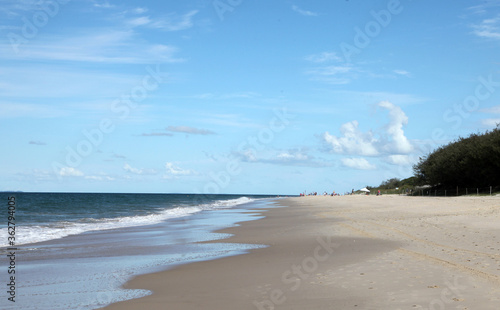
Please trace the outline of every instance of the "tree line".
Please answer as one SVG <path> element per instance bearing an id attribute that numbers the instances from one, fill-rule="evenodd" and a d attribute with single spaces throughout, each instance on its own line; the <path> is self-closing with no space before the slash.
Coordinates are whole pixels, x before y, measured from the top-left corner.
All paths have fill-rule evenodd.
<path id="1" fill-rule="evenodd" d="M 466 138 L 461 138 L 447 145 L 441 147 L 426 156 L 422 157 L 418 163 L 413 167 L 415 176 L 419 185 L 428 185 L 441 187 L 458 186 L 486 187 L 492 185 L 500 185 L 500 128 L 498 127 L 483 134 L 472 134 Z"/>
<path id="2" fill-rule="evenodd" d="M 436 189 L 442 188 L 469 187 L 480 187 L 500 186 L 500 125 L 494 129 L 481 134 L 472 134 L 468 137 L 464 138 L 461 137 L 455 141 L 440 147 L 427 155 L 420 158 L 419 162 L 413 166 L 414 176 L 403 180 L 396 178 L 389 179 L 381 183 L 377 188 L 372 187 L 369 189 L 380 189 L 413 188 L 417 186 L 429 185 Z"/>

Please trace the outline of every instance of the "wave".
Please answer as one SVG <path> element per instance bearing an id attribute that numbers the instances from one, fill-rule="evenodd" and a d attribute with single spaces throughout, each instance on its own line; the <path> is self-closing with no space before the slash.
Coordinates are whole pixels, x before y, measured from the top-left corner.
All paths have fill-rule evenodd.
<path id="1" fill-rule="evenodd" d="M 218 200 L 210 203 L 194 206 L 182 206 L 164 210 L 146 215 L 128 216 L 113 218 L 91 219 L 82 219 L 75 222 L 62 221 L 46 225 L 24 226 L 16 226 L 16 245 L 35 243 L 62 238 L 68 236 L 93 231 L 107 230 L 121 228 L 141 226 L 157 224 L 170 219 L 178 218 L 192 215 L 205 210 L 212 210 L 230 208 L 239 205 L 249 203 L 256 200 L 248 197 L 239 197 L 241 198 L 226 200 Z M 0 247 L 7 247 L 7 228 L 1 228 L 1 235 L 5 236 L 2 240 Z"/>

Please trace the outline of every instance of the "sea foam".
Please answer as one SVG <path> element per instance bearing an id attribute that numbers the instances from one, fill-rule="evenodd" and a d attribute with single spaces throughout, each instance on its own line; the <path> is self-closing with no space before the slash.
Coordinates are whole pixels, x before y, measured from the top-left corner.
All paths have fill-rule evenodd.
<path id="1" fill-rule="evenodd" d="M 141 226 L 157 224 L 167 220 L 191 215 L 206 210 L 212 210 L 229 208 L 257 200 L 247 197 L 241 197 L 236 199 L 222 200 L 217 200 L 210 203 L 193 206 L 181 206 L 162 210 L 151 214 L 134 216 L 128 216 L 112 218 L 93 219 L 91 218 L 81 219 L 76 222 L 61 221 L 45 225 L 21 226 L 16 226 L 16 245 L 34 243 L 63 238 L 67 236 L 79 234 L 92 231 L 107 230 L 121 228 Z M 7 228 L 1 228 L 2 244 L 0 247 L 7 247 Z"/>

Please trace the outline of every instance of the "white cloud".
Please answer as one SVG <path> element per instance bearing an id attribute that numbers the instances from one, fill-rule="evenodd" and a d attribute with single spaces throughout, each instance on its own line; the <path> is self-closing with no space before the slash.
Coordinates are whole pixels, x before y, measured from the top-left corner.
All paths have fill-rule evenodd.
<path id="1" fill-rule="evenodd" d="M 318 13 L 312 12 L 313 11 L 304 10 L 295 5 L 293 5 L 292 8 L 292 10 L 304 16 L 318 16 Z"/>
<path id="2" fill-rule="evenodd" d="M 317 67 L 306 71 L 306 74 L 311 76 L 312 80 L 333 84 L 339 85 L 343 84 L 347 84 L 351 81 L 354 76 L 352 75 L 355 73 L 353 67 L 349 65 L 343 65 L 337 66 L 334 65 L 330 66 Z"/>
<path id="3" fill-rule="evenodd" d="M 166 172 L 164 176 L 164 178 L 170 179 L 171 178 L 175 178 L 177 177 L 190 175 L 194 174 L 194 172 L 190 170 L 186 170 L 181 168 L 170 162 L 167 162 L 165 165 Z"/>
<path id="4" fill-rule="evenodd" d="M 0 9 L 0 14 L 4 14 L 9 17 L 19 17 L 25 15 L 26 10 L 32 13 L 34 10 L 39 9 L 40 4 L 36 1 L 30 1 L 10 0 L 3 0 Z"/>
<path id="5" fill-rule="evenodd" d="M 108 1 L 105 1 L 101 3 L 96 3 L 98 2 L 94 1 L 94 7 L 110 9 L 111 8 L 115 8 L 115 5 L 111 5 Z"/>
<path id="6" fill-rule="evenodd" d="M 247 149 L 241 152 L 235 152 L 234 154 L 242 160 L 242 161 L 247 162 L 257 162 L 259 161 L 257 157 L 256 156 L 255 152 L 249 149 Z"/>
<path id="7" fill-rule="evenodd" d="M 410 156 L 406 155 L 391 155 L 385 158 L 386 163 L 387 162 L 394 165 L 402 166 L 406 166 L 414 164 L 414 162 Z"/>
<path id="8" fill-rule="evenodd" d="M 98 181 L 114 181 L 115 179 L 115 178 L 108 176 L 85 176 L 85 179 L 93 180 Z"/>
<path id="9" fill-rule="evenodd" d="M 306 60 L 311 62 L 318 63 L 322 63 L 329 62 L 333 61 L 338 62 L 342 61 L 342 58 L 338 56 L 335 52 L 324 52 L 317 54 L 313 54 L 305 57 Z"/>
<path id="10" fill-rule="evenodd" d="M 410 72 L 409 72 L 405 70 L 393 70 L 393 72 L 399 75 L 409 77 L 411 76 Z"/>
<path id="11" fill-rule="evenodd" d="M 360 170 L 371 170 L 376 168 L 374 165 L 369 163 L 366 159 L 362 158 L 344 158 L 342 159 L 341 160 L 342 164 L 347 167 Z"/>
<path id="12" fill-rule="evenodd" d="M 488 127 L 492 128 L 496 128 L 500 122 L 500 118 L 487 118 L 489 119 L 484 119 L 481 121 L 482 125 Z M 500 105 L 492 107 L 489 108 L 483 109 L 480 111 L 484 113 L 495 114 L 500 114 Z"/>
<path id="13" fill-rule="evenodd" d="M 153 133 L 144 133 L 139 136 L 150 137 L 155 137 L 164 136 L 168 136 L 170 137 L 174 135 L 169 133 L 163 133 L 155 132 Z"/>
<path id="14" fill-rule="evenodd" d="M 294 153 L 294 154 L 287 152 L 283 152 L 277 155 L 277 157 L 278 159 L 287 161 L 290 160 L 301 160 L 301 161 L 309 159 L 309 158 L 306 154 L 300 153 Z"/>
<path id="15" fill-rule="evenodd" d="M 113 181 L 116 180 L 112 177 L 105 175 L 97 175 L 99 176 L 93 175 L 86 175 L 81 171 L 72 167 L 62 167 L 59 172 L 59 176 L 64 177 L 83 177 L 83 178 L 88 180 L 103 181 Z"/>
<path id="16" fill-rule="evenodd" d="M 194 26 L 193 20 L 194 16 L 199 12 L 197 10 L 193 10 L 183 15 L 179 16 L 172 14 L 165 17 L 160 20 L 155 21 L 149 24 L 152 28 L 156 28 L 161 30 L 170 32 L 174 31 L 178 31 L 185 30 L 190 28 Z"/>
<path id="17" fill-rule="evenodd" d="M 146 25 L 152 22 L 150 18 L 146 16 L 142 16 L 140 17 L 134 18 L 127 21 L 127 25 L 128 24 L 133 27 L 136 27 Z"/>
<path id="18" fill-rule="evenodd" d="M 0 118 L 9 118 L 24 117 L 47 118 L 52 118 L 65 116 L 65 112 L 62 111 L 56 107 L 50 105 L 38 104 L 14 103 L 0 103 Z M 2 88 L 0 85 L 0 90 L 4 90 Z"/>
<path id="19" fill-rule="evenodd" d="M 123 168 L 123 169 L 128 172 L 139 175 L 149 175 L 156 174 L 156 171 L 152 169 L 140 169 L 132 167 L 127 163 L 126 162 Z"/>
<path id="20" fill-rule="evenodd" d="M 242 91 L 244 92 L 222 93 L 219 94 L 215 93 L 205 93 L 189 96 L 196 99 L 200 99 L 205 100 L 203 99 L 217 100 L 221 100 L 242 99 L 250 99 L 260 97 L 262 96 L 258 93 L 250 91 Z"/>
<path id="21" fill-rule="evenodd" d="M 282 150 L 264 150 L 257 152 L 254 150 L 248 149 L 237 152 L 233 152 L 232 156 L 243 162 L 252 163 L 258 163 L 275 165 L 286 166 L 320 167 L 332 166 L 332 162 L 327 162 L 321 159 L 316 158 L 310 154 L 306 148 L 294 148 L 296 149 Z"/>
<path id="22" fill-rule="evenodd" d="M 260 162 L 280 165 L 291 166 L 321 167 L 331 166 L 331 163 L 327 163 L 321 160 L 316 158 L 308 153 L 308 150 L 303 148 L 304 149 L 292 149 L 284 151 L 279 151 L 275 156 L 274 154 L 269 157 L 272 159 L 264 160 Z"/>
<path id="23" fill-rule="evenodd" d="M 481 112 L 488 113 L 496 114 L 500 114 L 500 104 L 499 106 L 489 107 L 491 108 L 482 109 Z"/>
<path id="24" fill-rule="evenodd" d="M 340 129 L 341 137 L 332 136 L 329 132 L 325 132 L 323 136 L 324 141 L 329 145 L 334 153 L 343 154 L 348 154 L 368 156 L 376 156 L 380 152 L 376 149 L 375 145 L 377 141 L 374 137 L 372 132 L 363 133 L 359 129 L 359 124 L 356 120 L 342 125 Z"/>
<path id="25" fill-rule="evenodd" d="M 131 89 L 138 84 L 138 73 L 114 72 L 107 72 L 103 70 L 89 70 L 85 67 L 77 68 L 48 61 L 42 61 L 38 64 L 29 61 L 15 66 L 0 66 L 0 89 L 3 98 L 0 98 L 0 118 L 7 116 L 17 117 L 26 115 L 38 118 L 47 117 L 67 117 L 74 116 L 76 112 L 81 116 L 109 111 L 109 107 L 112 101 L 110 98 L 116 98 L 117 94 L 124 94 L 127 86 Z M 158 70 L 162 79 L 167 75 L 162 71 Z M 46 102 L 41 98 L 53 98 Z M 145 68 L 143 74 L 147 74 Z M 5 101 L 8 97 L 10 101 Z M 139 116 L 135 115 L 131 118 Z"/>
<path id="26" fill-rule="evenodd" d="M 474 34 L 480 37 L 492 39 L 500 39 L 500 15 L 497 15 L 496 17 L 484 20 L 480 23 L 472 26 Z"/>
<path id="27" fill-rule="evenodd" d="M 79 177 L 84 176 L 84 173 L 72 167 L 64 167 L 60 169 L 59 174 L 60 176 Z"/>
<path id="28" fill-rule="evenodd" d="M 408 118 L 401 108 L 387 101 L 383 101 L 378 104 L 379 107 L 389 111 L 389 123 L 381 130 L 375 133 L 371 131 L 363 132 L 359 129 L 359 124 L 356 120 L 343 124 L 340 129 L 341 135 L 338 137 L 325 132 L 322 137 L 328 148 L 332 153 L 349 155 L 379 157 L 385 156 L 384 160 L 391 164 L 404 166 L 412 163 L 411 158 L 407 155 L 415 150 L 414 146 L 405 135 L 403 128 L 408 122 Z M 341 161 L 344 166 L 357 169 L 374 169 L 376 168 L 363 158 L 344 158 Z"/>
<path id="29" fill-rule="evenodd" d="M 96 30 L 92 33 L 78 34 L 73 33 L 69 37 L 48 36 L 40 43 L 31 42 L 26 45 L 21 47 L 19 53 L 12 53 L 12 48 L 10 44 L 0 44 L 0 53 L 11 59 L 49 61 L 68 61 L 98 63 L 116 63 L 139 64 L 170 62 L 181 62 L 185 60 L 174 57 L 178 50 L 176 47 L 162 44 L 154 44 L 146 42 L 138 37 L 138 35 L 132 30 L 107 30 L 102 29 Z"/>
<path id="30" fill-rule="evenodd" d="M 315 72 L 320 74 L 328 76 L 341 74 L 351 72 L 353 71 L 353 68 L 351 66 L 347 65 L 343 66 L 328 66 L 320 68 Z"/>
<path id="31" fill-rule="evenodd" d="M 214 132 L 209 130 L 196 128 L 187 126 L 169 126 L 168 128 L 167 126 L 167 131 L 174 132 L 190 134 L 201 135 L 212 135 L 217 134 Z"/>
<path id="32" fill-rule="evenodd" d="M 487 127 L 496 128 L 500 123 L 500 118 L 491 118 L 489 119 L 485 119 L 481 121 L 482 125 L 486 126 Z"/>
<path id="33" fill-rule="evenodd" d="M 467 9 L 476 14 L 482 14 L 490 12 L 496 7 L 500 6 L 500 1 L 498 0 L 492 0 L 488 1 L 484 1 L 481 3 L 470 7 Z"/>
<path id="34" fill-rule="evenodd" d="M 403 154 L 407 154 L 413 151 L 413 146 L 407 138 L 404 133 L 403 126 L 408 124 L 408 118 L 401 108 L 387 101 L 382 101 L 384 102 L 379 103 L 379 106 L 389 111 L 390 123 L 386 127 L 386 131 L 390 138 L 390 140 L 385 146 L 386 151 L 391 152 Z"/>
<path id="35" fill-rule="evenodd" d="M 143 14 L 147 12 L 148 12 L 148 8 L 138 7 L 132 10 L 132 12 L 136 14 Z"/>

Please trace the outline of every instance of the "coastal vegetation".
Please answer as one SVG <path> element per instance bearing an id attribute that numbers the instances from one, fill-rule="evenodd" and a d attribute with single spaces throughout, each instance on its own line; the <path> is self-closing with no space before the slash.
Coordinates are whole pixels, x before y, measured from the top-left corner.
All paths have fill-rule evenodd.
<path id="1" fill-rule="evenodd" d="M 460 138 L 456 141 L 441 147 L 428 155 L 421 158 L 419 162 L 414 166 L 415 175 L 420 185 L 429 184 L 427 185 L 444 187 L 455 186 L 464 187 L 468 186 L 477 187 L 484 187 L 494 185 L 500 185 L 500 128 L 498 127 L 483 134 L 472 134 L 466 138 Z"/>
<path id="2" fill-rule="evenodd" d="M 381 190 L 385 193 L 414 193 L 425 188 L 427 194 L 442 192 L 440 194 L 452 193 L 458 195 L 479 192 L 479 188 L 489 192 L 499 190 L 500 182 L 500 125 L 496 128 L 481 134 L 472 134 L 468 137 L 458 139 L 446 145 L 442 146 L 425 156 L 421 157 L 418 163 L 413 166 L 414 176 L 403 180 L 395 178 L 384 181 L 377 187 L 367 187 L 371 190 Z"/>

